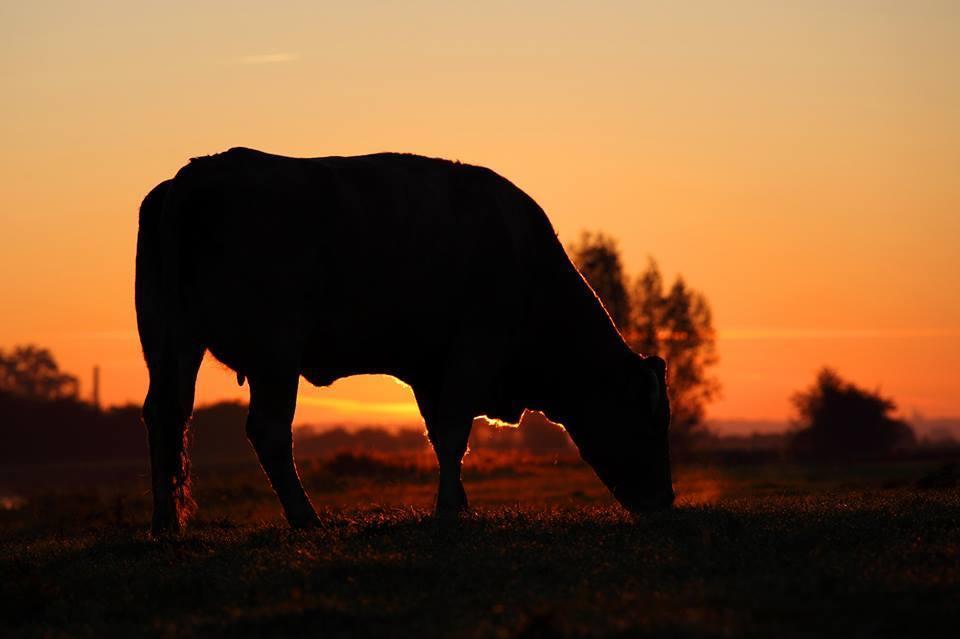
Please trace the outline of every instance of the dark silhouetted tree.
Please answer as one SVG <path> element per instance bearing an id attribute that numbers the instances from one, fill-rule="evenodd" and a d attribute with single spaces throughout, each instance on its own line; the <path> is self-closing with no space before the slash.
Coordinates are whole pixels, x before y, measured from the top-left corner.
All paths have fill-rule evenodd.
<path id="1" fill-rule="evenodd" d="M 636 280 L 631 290 L 627 288 L 618 248 L 613 240 L 601 233 L 584 233 L 577 244 L 570 248 L 571 258 L 597 293 L 631 348 L 644 355 L 659 355 L 668 362 L 667 374 L 673 415 L 671 433 L 672 445 L 679 450 L 687 447 L 702 430 L 706 407 L 719 393 L 719 382 L 709 371 L 718 361 L 715 344 L 715 336 L 709 304 L 702 294 L 689 288 L 680 276 L 668 290 L 664 291 L 663 279 L 656 262 L 651 259 L 645 270 Z"/>
<path id="2" fill-rule="evenodd" d="M 625 284 L 625 280 L 618 247 L 614 239 L 601 232 L 593 233 L 584 231 L 579 241 L 570 248 L 571 256 L 577 267 L 599 296 L 615 325 L 622 331 L 628 326 L 630 315 L 630 302 Z"/>
<path id="3" fill-rule="evenodd" d="M 833 369 L 825 368 L 820 371 L 814 384 L 806 390 L 795 394 L 792 399 L 798 414 L 797 429 L 791 436 L 789 449 L 794 455 L 805 458 L 844 459 L 888 454 L 914 446 L 917 440 L 909 424 L 890 416 L 896 407 L 891 399 L 883 397 L 877 392 L 870 392 L 844 380 Z"/>
<path id="4" fill-rule="evenodd" d="M 16 347 L 8 354 L 0 350 L 0 391 L 26 398 L 50 401 L 66 399 L 76 399 L 79 387 L 77 378 L 61 371 L 49 350 L 30 345 Z"/>

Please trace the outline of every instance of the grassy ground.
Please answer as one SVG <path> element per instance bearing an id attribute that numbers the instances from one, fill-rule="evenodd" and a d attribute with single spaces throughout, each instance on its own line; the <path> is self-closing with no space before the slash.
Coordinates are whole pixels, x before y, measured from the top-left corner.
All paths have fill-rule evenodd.
<path id="1" fill-rule="evenodd" d="M 304 475 L 325 522 L 321 530 L 305 533 L 286 530 L 263 479 L 246 468 L 198 470 L 197 491 L 201 509 L 191 529 L 177 540 L 152 541 L 146 534 L 148 511 L 141 476 L 136 489 L 102 486 L 30 495 L 20 507 L 0 511 L 0 636 L 142 635 L 173 636 L 461 636 L 465 637 L 612 636 L 952 636 L 960 625 L 960 489 L 918 489 L 916 481 L 936 467 L 931 463 L 816 469 L 797 467 L 688 468 L 678 471 L 679 506 L 670 512 L 634 519 L 619 510 L 587 469 L 577 465 L 471 466 L 466 487 L 476 509 L 472 515 L 453 522 L 435 521 L 428 512 L 434 488 L 431 473 L 403 464 L 367 467 L 349 458 L 338 466 L 305 463 Z"/>

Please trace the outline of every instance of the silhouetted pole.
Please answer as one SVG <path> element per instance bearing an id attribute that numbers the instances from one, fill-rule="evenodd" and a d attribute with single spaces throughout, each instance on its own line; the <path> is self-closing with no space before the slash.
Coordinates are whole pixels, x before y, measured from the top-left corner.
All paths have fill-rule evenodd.
<path id="1" fill-rule="evenodd" d="M 94 366 L 93 371 L 92 398 L 92 403 L 99 411 L 100 407 L 100 371 L 99 366 Z"/>

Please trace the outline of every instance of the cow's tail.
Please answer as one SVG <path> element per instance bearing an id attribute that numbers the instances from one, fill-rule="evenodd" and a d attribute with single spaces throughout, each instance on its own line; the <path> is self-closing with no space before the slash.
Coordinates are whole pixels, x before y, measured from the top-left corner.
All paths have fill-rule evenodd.
<path id="1" fill-rule="evenodd" d="M 154 508 L 153 527 L 155 532 L 178 530 L 195 508 L 190 496 L 186 425 L 192 411 L 196 375 L 204 352 L 198 341 L 188 335 L 180 308 L 179 277 L 176 207 L 170 203 L 176 181 L 168 180 L 158 185 L 146 196 L 140 208 L 135 281 L 135 302 L 139 337 L 150 377 L 150 384 L 143 410 L 149 440 L 153 481 Z"/>

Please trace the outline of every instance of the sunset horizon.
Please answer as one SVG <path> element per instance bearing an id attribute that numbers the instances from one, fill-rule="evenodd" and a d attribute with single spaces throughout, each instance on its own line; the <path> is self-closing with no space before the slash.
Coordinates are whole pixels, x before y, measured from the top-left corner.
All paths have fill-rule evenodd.
<path id="1" fill-rule="evenodd" d="M 567 247 L 583 230 L 604 232 L 618 241 L 628 275 L 636 275 L 653 257 L 670 283 L 678 275 L 707 298 L 713 310 L 722 394 L 708 406 L 707 418 L 785 421 L 791 418 L 790 395 L 808 386 L 823 365 L 894 399 L 903 416 L 960 417 L 960 296 L 951 276 L 960 264 L 957 251 L 960 84 L 944 61 L 960 53 L 956 7 L 935 1 L 869 12 L 829 3 L 813 9 L 738 2 L 740 13 L 707 3 L 697 11 L 605 3 L 588 12 L 565 6 L 546 22 L 532 6 L 479 14 L 428 3 L 410 8 L 413 16 L 437 27 L 431 38 L 407 38 L 397 9 L 321 11 L 299 2 L 273 9 L 249 7 L 225 17 L 210 5 L 181 20 L 183 7 L 162 11 L 107 2 L 83 11 L 67 3 L 54 10 L 22 5 L 3 8 L 6 76 L 2 129 L 8 143 L 0 162 L 6 187 L 0 195 L 0 263 L 5 311 L 0 318 L 0 349 L 28 343 L 46 348 L 89 389 L 90 370 L 99 365 L 104 405 L 141 403 L 147 385 L 133 314 L 133 265 L 138 207 L 145 194 L 192 158 L 243 145 L 295 156 L 350 155 L 390 150 L 442 157 L 489 167 L 517 184 L 541 204 Z M 412 393 L 388 380 L 361 377 L 319 391 L 302 382 L 297 423 L 416 423 Z M 199 377 L 198 404 L 247 397 L 230 373 L 208 358 Z M 362 23 L 368 36 L 362 44 L 344 35 Z"/>

